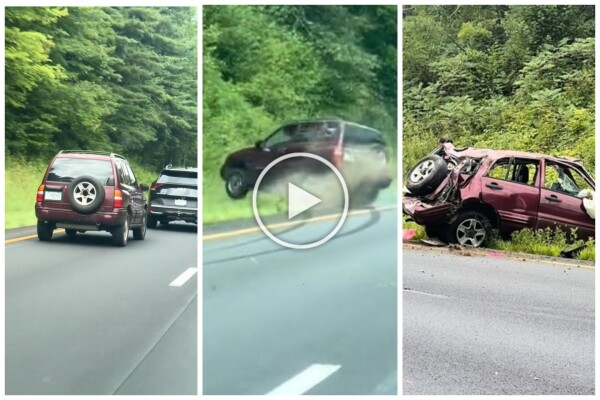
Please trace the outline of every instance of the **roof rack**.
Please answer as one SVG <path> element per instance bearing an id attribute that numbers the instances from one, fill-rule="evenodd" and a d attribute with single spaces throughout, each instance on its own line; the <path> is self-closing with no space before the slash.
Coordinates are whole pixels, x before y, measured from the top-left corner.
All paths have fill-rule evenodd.
<path id="1" fill-rule="evenodd" d="M 62 150 L 57 154 L 85 154 L 102 155 L 109 156 L 109 157 L 125 159 L 125 157 L 121 155 L 115 153 L 102 151 L 84 150 Z"/>

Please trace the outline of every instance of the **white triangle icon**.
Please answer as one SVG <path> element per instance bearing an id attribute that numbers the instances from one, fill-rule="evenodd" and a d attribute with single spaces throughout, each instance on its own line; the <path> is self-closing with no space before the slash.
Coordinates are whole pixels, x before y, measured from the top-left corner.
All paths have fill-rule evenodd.
<path id="1" fill-rule="evenodd" d="M 288 182 L 288 219 L 292 218 L 303 212 L 321 202 L 322 200 L 304 190 L 293 184 Z"/>

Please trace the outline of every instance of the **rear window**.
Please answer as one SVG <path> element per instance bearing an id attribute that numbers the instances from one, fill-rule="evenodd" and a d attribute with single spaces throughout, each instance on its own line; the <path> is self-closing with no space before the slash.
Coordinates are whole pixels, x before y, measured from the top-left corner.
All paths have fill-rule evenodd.
<path id="1" fill-rule="evenodd" d="M 377 130 L 364 127 L 356 125 L 348 124 L 345 126 L 344 137 L 344 143 L 376 143 L 385 145 L 385 141 L 382 134 Z"/>
<path id="2" fill-rule="evenodd" d="M 79 176 L 86 175 L 94 177 L 101 183 L 106 186 L 114 186 L 114 178 L 112 164 L 110 160 L 102 160 L 71 158 L 56 158 L 50 169 L 46 180 L 53 182 L 70 182 Z"/>
<path id="3" fill-rule="evenodd" d="M 197 171 L 171 171 L 167 170 L 162 172 L 157 181 L 157 183 L 170 184 L 176 184 L 193 186 L 197 186 Z"/>

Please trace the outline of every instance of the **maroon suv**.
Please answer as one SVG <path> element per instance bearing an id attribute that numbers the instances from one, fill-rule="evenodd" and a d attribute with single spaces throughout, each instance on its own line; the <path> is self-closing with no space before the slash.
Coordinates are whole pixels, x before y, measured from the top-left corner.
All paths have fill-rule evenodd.
<path id="1" fill-rule="evenodd" d="M 260 174 L 271 162 L 284 155 L 303 152 L 318 155 L 331 162 L 343 175 L 349 190 L 351 204 L 365 205 L 374 201 L 377 197 L 380 190 L 390 185 L 393 174 L 388 164 L 388 151 L 382 133 L 375 129 L 338 119 L 317 119 L 287 123 L 277 129 L 265 139 L 256 142 L 255 146 L 236 151 L 227 157 L 220 171 L 228 195 L 235 199 L 243 198 L 254 186 Z M 278 165 L 265 176 L 266 185 L 270 182 L 299 171 L 315 175 L 328 173 L 330 169 L 315 160 L 306 158 L 293 158 Z"/>
<path id="2" fill-rule="evenodd" d="M 48 168 L 38 189 L 35 210 L 38 221 L 37 232 L 39 240 L 44 241 L 51 240 L 55 228 L 64 228 L 67 236 L 75 236 L 77 232 L 94 231 L 107 231 L 112 233 L 114 245 L 126 246 L 130 228 L 133 232 L 134 239 L 144 240 L 146 232 L 146 199 L 143 191 L 148 191 L 148 186 L 138 183 L 128 162 L 122 156 L 112 153 L 85 151 L 61 151 L 54 158 Z"/>
<path id="3" fill-rule="evenodd" d="M 524 228 L 540 229 L 547 228 L 560 228 L 569 233 L 575 227 L 578 239 L 594 238 L 595 226 L 593 203 L 595 182 L 579 160 L 524 152 L 468 148 L 458 150 L 450 143 L 445 143 L 428 156 L 419 161 L 407 174 L 406 191 L 403 201 L 403 213 L 425 227 L 428 235 L 448 242 L 477 247 L 483 244 L 489 236 L 490 229 L 496 229 L 506 238 L 514 231 Z"/>

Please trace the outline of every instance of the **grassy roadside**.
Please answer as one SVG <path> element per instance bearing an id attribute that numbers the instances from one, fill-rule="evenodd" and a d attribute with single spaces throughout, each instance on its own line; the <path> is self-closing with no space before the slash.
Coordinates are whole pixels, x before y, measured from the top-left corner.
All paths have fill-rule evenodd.
<path id="1" fill-rule="evenodd" d="M 569 245 L 565 233 L 559 230 L 553 231 L 549 229 L 539 230 L 524 229 L 513 233 L 510 241 L 506 241 L 496 237 L 494 237 L 488 245 L 488 248 L 495 249 L 507 252 L 515 252 L 556 257 L 560 257 L 562 251 Z M 579 244 L 585 244 L 583 250 L 578 253 L 575 258 L 581 260 L 595 261 L 595 243 L 593 239 L 586 242 L 580 241 Z M 403 231 L 409 229 L 414 229 L 416 232 L 412 239 L 417 240 L 427 237 L 424 227 L 413 222 L 403 218 Z"/>
<path id="2" fill-rule="evenodd" d="M 37 189 L 41 182 L 44 173 L 50 160 L 14 160 L 6 158 L 5 185 L 5 229 L 36 225 L 36 221 L 34 208 Z M 132 163 L 132 167 L 138 181 L 149 185 L 158 176 L 158 172 L 153 172 Z"/>

